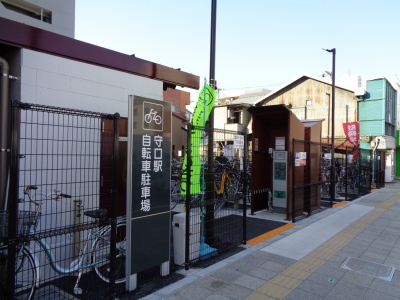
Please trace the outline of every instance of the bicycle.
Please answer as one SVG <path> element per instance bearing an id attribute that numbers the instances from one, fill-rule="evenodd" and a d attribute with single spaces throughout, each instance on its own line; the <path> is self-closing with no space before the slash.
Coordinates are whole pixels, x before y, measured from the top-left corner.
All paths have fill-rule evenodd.
<path id="1" fill-rule="evenodd" d="M 172 210 L 176 207 L 177 203 L 184 199 L 184 197 L 181 193 L 181 184 L 180 175 L 178 174 L 172 174 L 171 177 L 171 181 L 170 185 L 171 193 L 170 210 Z"/>
<path id="2" fill-rule="evenodd" d="M 215 181 L 214 184 L 214 190 L 216 194 L 216 195 L 227 196 L 232 196 L 232 194 L 234 193 L 234 189 L 233 191 L 234 186 L 231 177 L 226 173 L 228 172 L 224 171 L 221 176 L 219 183 L 218 185 Z"/>
<path id="3" fill-rule="evenodd" d="M 82 290 L 79 286 L 79 282 L 83 273 L 83 269 L 94 268 L 97 275 L 105 282 L 109 282 L 110 270 L 110 247 L 111 225 L 98 226 L 98 222 L 107 216 L 107 209 L 101 209 L 84 211 L 84 215 L 94 219 L 93 223 L 84 228 L 88 230 L 87 237 L 83 243 L 83 248 L 79 250 L 78 258 L 71 263 L 69 268 L 63 268 L 56 262 L 54 254 L 44 239 L 40 237 L 39 233 L 36 229 L 40 218 L 42 205 L 48 200 L 58 200 L 61 198 L 71 198 L 71 196 L 66 194 L 62 194 L 60 190 L 55 189 L 54 192 L 44 195 L 42 199 L 36 200 L 37 194 L 31 196 L 31 190 L 37 190 L 37 186 L 28 186 L 24 189 L 24 193 L 28 198 L 28 202 L 36 206 L 35 211 L 19 211 L 18 220 L 18 236 L 28 237 L 27 241 L 21 242 L 17 245 L 15 263 L 15 293 L 16 299 L 31 299 L 39 285 L 39 262 L 36 256 L 30 248 L 30 241 L 35 242 L 44 253 L 49 262 L 53 270 L 60 274 L 71 274 L 79 271 L 73 291 L 76 294 L 82 294 Z M 126 218 L 118 216 L 116 224 L 116 250 L 115 283 L 121 283 L 125 282 Z M 0 295 L 5 292 L 1 290 L 6 286 L 7 280 L 7 275 L 8 245 L 0 246 Z M 63 232 L 75 232 L 75 226 L 72 225 Z M 8 215 L 3 213 L 3 217 Z M 21 200 L 25 202 L 25 198 Z"/>

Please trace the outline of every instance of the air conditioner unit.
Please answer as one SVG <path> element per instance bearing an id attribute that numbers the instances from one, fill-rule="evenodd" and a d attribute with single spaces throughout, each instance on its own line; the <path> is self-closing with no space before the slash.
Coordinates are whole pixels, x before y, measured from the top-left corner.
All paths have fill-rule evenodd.
<path id="1" fill-rule="evenodd" d="M 369 142 L 367 143 L 371 142 L 372 138 L 372 136 L 368 135 L 364 135 L 366 136 L 361 136 L 360 139 L 360 141 L 365 142 Z"/>

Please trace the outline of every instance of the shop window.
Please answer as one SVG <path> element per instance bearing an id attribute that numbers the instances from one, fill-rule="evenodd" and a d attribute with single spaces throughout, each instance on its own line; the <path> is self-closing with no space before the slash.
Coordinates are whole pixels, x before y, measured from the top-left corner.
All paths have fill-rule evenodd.
<path id="1" fill-rule="evenodd" d="M 174 112 L 179 113 L 180 111 L 180 106 L 178 105 L 172 105 L 172 112 Z"/>
<path id="2" fill-rule="evenodd" d="M 241 124 L 241 111 L 237 110 L 228 110 L 228 115 L 227 122 L 228 124 L 235 123 Z"/>

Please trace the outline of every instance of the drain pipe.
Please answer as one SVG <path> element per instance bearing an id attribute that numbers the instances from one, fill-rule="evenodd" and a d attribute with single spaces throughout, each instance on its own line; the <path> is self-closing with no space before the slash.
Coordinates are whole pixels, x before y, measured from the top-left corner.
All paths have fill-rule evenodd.
<path id="1" fill-rule="evenodd" d="M 0 57 L 0 210 L 5 210 L 6 208 L 8 191 L 9 167 L 8 159 L 10 152 L 8 140 L 9 126 L 9 101 L 8 97 L 9 77 L 9 66 L 6 60 Z"/>

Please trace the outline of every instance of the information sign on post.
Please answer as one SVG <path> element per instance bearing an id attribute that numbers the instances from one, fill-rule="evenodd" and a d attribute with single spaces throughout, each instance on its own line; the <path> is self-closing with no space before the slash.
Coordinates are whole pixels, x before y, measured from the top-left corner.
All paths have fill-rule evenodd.
<path id="1" fill-rule="evenodd" d="M 169 275 L 170 239 L 170 191 L 171 127 L 171 103 L 136 96 L 130 96 L 129 103 L 128 130 L 128 169 L 127 192 L 127 256 L 126 267 L 127 281 L 126 285 L 128 290 L 136 289 L 136 273 L 158 265 L 161 265 L 161 276 Z"/>
<path id="2" fill-rule="evenodd" d="M 244 136 L 242 135 L 234 135 L 234 149 L 244 149 Z"/>
<path id="3" fill-rule="evenodd" d="M 285 150 L 285 137 L 276 137 L 275 142 L 275 150 Z"/>

